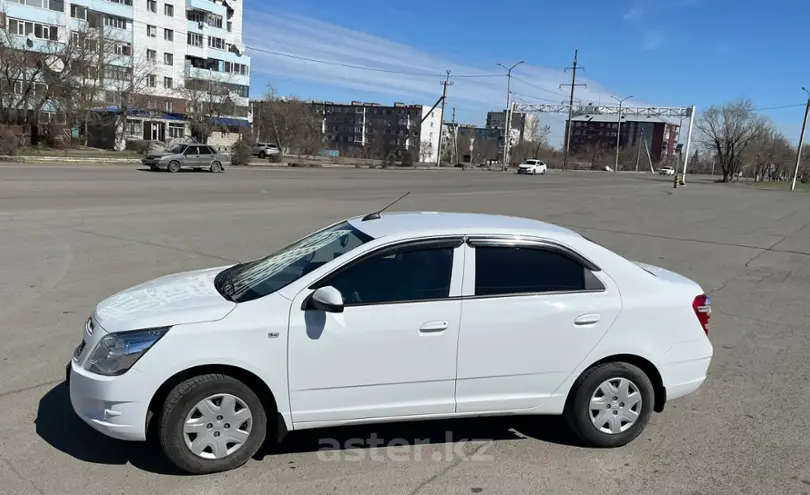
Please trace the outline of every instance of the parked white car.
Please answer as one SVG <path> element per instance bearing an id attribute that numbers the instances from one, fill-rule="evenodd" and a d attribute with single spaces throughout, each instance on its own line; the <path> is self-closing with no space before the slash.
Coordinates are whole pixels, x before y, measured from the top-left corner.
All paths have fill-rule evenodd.
<path id="1" fill-rule="evenodd" d="M 264 159 L 272 155 L 276 155 L 280 154 L 280 150 L 277 144 L 273 143 L 255 143 L 251 148 L 251 154 L 260 158 L 260 159 Z"/>
<path id="2" fill-rule="evenodd" d="M 673 167 L 669 166 L 665 166 L 660 169 L 659 174 L 662 175 L 666 175 L 670 176 L 675 174 L 675 170 Z"/>
<path id="3" fill-rule="evenodd" d="M 541 161 L 531 159 L 533 160 L 526 160 L 520 164 L 517 170 L 517 174 L 529 174 L 534 175 L 539 174 L 543 175 L 547 173 L 547 165 Z"/>
<path id="4" fill-rule="evenodd" d="M 120 440 L 143 441 L 154 430 L 167 457 L 181 470 L 200 474 L 232 469 L 246 462 L 268 437 L 275 440 L 289 431 L 348 424 L 508 414 L 562 415 L 588 446 L 616 448 L 640 435 L 653 411 L 661 412 L 667 402 L 693 392 L 704 382 L 714 349 L 707 336 L 711 302 L 697 283 L 662 268 L 631 262 L 572 231 L 530 219 L 476 214 L 422 213 L 382 213 L 344 220 L 303 238 L 265 258 L 237 265 L 170 275 L 126 290 L 100 303 L 89 318 L 67 370 L 71 402 L 76 413 L 95 430 Z"/>

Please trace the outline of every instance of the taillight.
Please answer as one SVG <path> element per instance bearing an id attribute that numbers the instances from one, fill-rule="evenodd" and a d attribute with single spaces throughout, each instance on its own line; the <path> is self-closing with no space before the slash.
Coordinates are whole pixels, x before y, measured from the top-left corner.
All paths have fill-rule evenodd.
<path id="1" fill-rule="evenodd" d="M 696 316 L 703 328 L 704 332 L 708 335 L 709 329 L 709 322 L 711 314 L 711 301 L 710 297 L 704 294 L 696 297 L 693 301 L 692 306 Z"/>

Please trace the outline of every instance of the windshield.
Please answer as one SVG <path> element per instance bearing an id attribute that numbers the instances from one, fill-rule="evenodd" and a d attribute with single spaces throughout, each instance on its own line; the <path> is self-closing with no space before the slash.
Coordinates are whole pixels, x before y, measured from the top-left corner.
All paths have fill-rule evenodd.
<path id="1" fill-rule="evenodd" d="M 260 298 L 279 290 L 325 264 L 351 251 L 372 239 L 371 237 L 352 226 L 347 222 L 341 222 L 310 235 L 271 255 L 261 259 L 237 265 L 221 272 L 215 279 L 215 286 L 222 296 L 235 302 L 244 302 Z"/>
<path id="2" fill-rule="evenodd" d="M 169 153 L 178 154 L 183 153 L 186 147 L 186 145 L 177 145 L 173 146 L 167 150 Z"/>

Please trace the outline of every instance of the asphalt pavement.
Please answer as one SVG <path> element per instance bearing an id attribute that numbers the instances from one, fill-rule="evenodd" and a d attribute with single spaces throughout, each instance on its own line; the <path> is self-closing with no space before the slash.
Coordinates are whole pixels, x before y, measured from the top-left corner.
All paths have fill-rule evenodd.
<path id="1" fill-rule="evenodd" d="M 686 188 L 672 189 L 671 178 L 646 175 L 552 171 L 548 176 L 518 176 L 510 172 L 231 169 L 226 173 L 153 173 L 128 166 L 0 165 L 0 490 L 0 494 L 94 494 L 229 495 L 345 493 L 358 494 L 602 494 L 623 493 L 690 494 L 810 494 L 810 195 L 748 189 L 695 177 Z M 674 270 L 698 281 L 714 299 L 710 332 L 716 351 L 707 382 L 696 394 L 669 404 L 663 413 L 654 415 L 643 436 L 624 448 L 596 451 L 579 447 L 558 418 L 487 418 L 327 429 L 295 433 L 237 471 L 193 478 L 173 471 L 154 444 L 127 444 L 98 435 L 73 415 L 64 383 L 64 367 L 80 337 L 83 324 L 97 302 L 122 289 L 161 275 L 260 257 L 327 223 L 376 210 L 408 191 L 412 193 L 393 209 L 499 213 L 526 216 L 567 226 L 629 258 Z"/>

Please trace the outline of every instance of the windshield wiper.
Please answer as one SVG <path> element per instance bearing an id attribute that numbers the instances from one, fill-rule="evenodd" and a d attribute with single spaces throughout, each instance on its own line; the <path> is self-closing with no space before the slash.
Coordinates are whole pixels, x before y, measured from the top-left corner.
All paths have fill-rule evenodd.
<path id="1" fill-rule="evenodd" d="M 233 269 L 240 265 L 236 265 L 225 270 L 216 276 L 215 281 L 215 288 L 222 296 L 231 301 L 235 302 L 233 297 L 235 292 L 233 285 Z"/>

